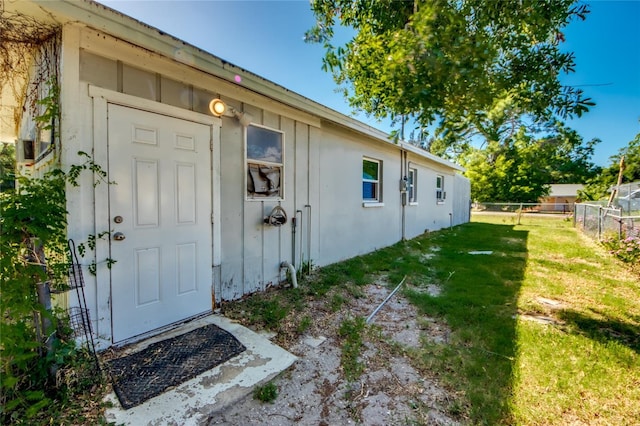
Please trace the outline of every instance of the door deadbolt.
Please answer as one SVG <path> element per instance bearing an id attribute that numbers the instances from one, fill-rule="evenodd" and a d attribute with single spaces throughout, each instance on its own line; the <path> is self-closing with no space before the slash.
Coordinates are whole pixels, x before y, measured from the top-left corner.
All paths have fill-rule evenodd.
<path id="1" fill-rule="evenodd" d="M 119 223 L 118 224 L 123 222 L 123 217 L 121 216 L 115 216 L 113 220 L 114 220 L 115 223 Z"/>
<path id="2" fill-rule="evenodd" d="M 126 238 L 124 234 L 121 232 L 117 232 L 113 234 L 113 239 L 117 241 L 121 241 L 125 239 Z"/>

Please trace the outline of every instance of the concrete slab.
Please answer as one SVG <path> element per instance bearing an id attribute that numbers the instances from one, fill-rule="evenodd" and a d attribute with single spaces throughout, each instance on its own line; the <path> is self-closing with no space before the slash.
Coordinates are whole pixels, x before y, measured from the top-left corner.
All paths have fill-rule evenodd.
<path id="1" fill-rule="evenodd" d="M 171 331 L 139 343 L 131 351 L 140 350 L 154 342 L 185 333 L 199 327 L 212 323 L 232 334 L 246 347 L 245 351 L 236 357 L 214 368 L 139 405 L 128 410 L 123 410 L 114 392 L 106 397 L 115 405 L 106 411 L 106 420 L 117 424 L 134 425 L 196 425 L 206 422 L 212 414 L 230 405 L 249 394 L 255 386 L 270 380 L 289 367 L 296 361 L 297 357 L 272 343 L 267 339 L 248 329 L 221 316 L 211 315 L 191 322 Z"/>

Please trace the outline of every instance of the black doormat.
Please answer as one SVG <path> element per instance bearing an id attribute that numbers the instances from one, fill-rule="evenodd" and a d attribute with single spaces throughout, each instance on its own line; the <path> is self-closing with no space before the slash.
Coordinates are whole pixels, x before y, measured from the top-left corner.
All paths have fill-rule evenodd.
<path id="1" fill-rule="evenodd" d="M 241 353 L 246 349 L 234 336 L 212 324 L 210 324 L 178 336 L 152 344 L 140 352 L 111 360 L 108 364 L 115 392 L 123 408 L 128 409 L 138 405 L 151 398 L 160 394 L 168 388 L 182 383 L 224 362 Z"/>

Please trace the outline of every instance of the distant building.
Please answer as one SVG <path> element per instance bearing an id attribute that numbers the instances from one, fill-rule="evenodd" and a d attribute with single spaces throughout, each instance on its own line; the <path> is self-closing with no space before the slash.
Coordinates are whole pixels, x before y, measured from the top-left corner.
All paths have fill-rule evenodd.
<path id="1" fill-rule="evenodd" d="M 584 184 L 551 184 L 549 195 L 540 199 L 541 206 L 540 211 L 566 212 L 571 212 L 578 197 L 578 192 L 584 188 Z"/>

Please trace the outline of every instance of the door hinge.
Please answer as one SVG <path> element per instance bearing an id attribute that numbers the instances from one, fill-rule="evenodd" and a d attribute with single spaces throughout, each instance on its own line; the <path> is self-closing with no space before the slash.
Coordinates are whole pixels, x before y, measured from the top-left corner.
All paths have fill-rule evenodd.
<path id="1" fill-rule="evenodd" d="M 215 214 L 211 213 L 211 224 L 214 224 L 214 215 Z"/>
<path id="2" fill-rule="evenodd" d="M 214 152 L 213 151 L 213 139 L 210 139 L 210 151 Z"/>

